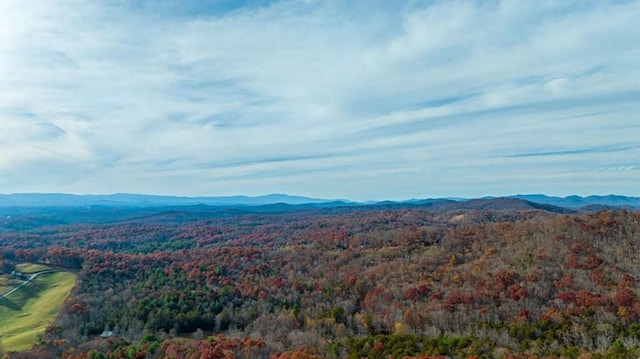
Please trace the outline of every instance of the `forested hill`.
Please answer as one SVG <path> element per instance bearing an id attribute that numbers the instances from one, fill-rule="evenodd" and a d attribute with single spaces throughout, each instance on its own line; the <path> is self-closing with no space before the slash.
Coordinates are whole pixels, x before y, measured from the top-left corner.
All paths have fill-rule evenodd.
<path id="1" fill-rule="evenodd" d="M 632 358 L 640 355 L 640 212 L 623 210 L 588 213 L 559 213 L 541 209 L 493 210 L 485 200 L 476 203 L 476 208 L 436 211 L 416 205 L 398 209 L 389 204 L 361 207 L 311 208 L 260 212 L 230 209 L 180 211 L 174 210 L 152 213 L 126 213 L 121 219 L 94 223 L 77 223 L 20 227 L 21 218 L 5 218 L 0 236 L 0 270 L 10 271 L 20 262 L 42 262 L 79 272 L 77 284 L 54 323 L 30 352 L 10 354 L 9 358 L 37 357 L 42 358 L 339 358 L 480 358 L 484 357 L 525 358 Z"/>

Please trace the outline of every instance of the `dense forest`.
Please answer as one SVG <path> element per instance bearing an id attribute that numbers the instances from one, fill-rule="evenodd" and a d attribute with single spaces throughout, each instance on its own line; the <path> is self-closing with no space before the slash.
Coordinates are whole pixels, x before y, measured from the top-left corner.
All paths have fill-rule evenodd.
<path id="1" fill-rule="evenodd" d="M 344 208 L 264 213 L 224 212 L 209 217 L 175 210 L 107 222 L 40 225 L 3 220 L 0 235 L 0 273 L 10 271 L 20 262 L 41 262 L 78 271 L 78 282 L 55 321 L 30 352 L 8 353 L 8 358 L 430 358 L 632 358 L 640 357 L 640 212 L 623 210 L 576 214 L 554 213 L 542 210 L 459 210 L 436 212 L 418 208 Z"/>

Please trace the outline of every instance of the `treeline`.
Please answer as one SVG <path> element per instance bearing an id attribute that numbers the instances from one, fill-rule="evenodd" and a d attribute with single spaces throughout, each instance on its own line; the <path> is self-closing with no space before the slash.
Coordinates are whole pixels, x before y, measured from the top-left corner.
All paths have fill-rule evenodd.
<path id="1" fill-rule="evenodd" d="M 640 214 L 623 210 L 577 215 L 554 215 L 544 212 L 498 212 L 480 211 L 445 213 L 401 209 L 324 215 L 312 214 L 253 215 L 179 223 L 134 223 L 59 227 L 0 234 L 0 260 L 10 263 L 23 260 L 36 261 L 44 258 L 57 265 L 81 268 L 76 288 L 32 355 L 70 358 L 199 357 L 395 358 L 410 357 L 509 357 L 628 358 L 640 356 L 640 252 Z M 99 338 L 103 332 L 112 332 L 112 338 Z M 196 354 L 208 349 L 215 355 Z"/>

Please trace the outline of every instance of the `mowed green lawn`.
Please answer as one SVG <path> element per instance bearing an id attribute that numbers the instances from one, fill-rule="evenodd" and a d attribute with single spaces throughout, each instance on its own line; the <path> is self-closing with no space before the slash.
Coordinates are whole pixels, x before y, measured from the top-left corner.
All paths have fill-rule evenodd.
<path id="1" fill-rule="evenodd" d="M 69 294 L 75 283 L 75 274 L 67 272 L 55 272 L 41 275 L 28 284 L 4 299 L 0 299 L 0 344 L 4 351 L 19 351 L 28 349 L 37 342 L 38 335 L 44 332 L 45 328 L 52 322 L 64 300 Z"/>
<path id="2" fill-rule="evenodd" d="M 10 285 L 4 285 L 3 283 L 8 279 L 8 275 L 0 275 L 0 296 L 11 290 L 14 286 Z"/>
<path id="3" fill-rule="evenodd" d="M 46 265 L 31 263 L 21 263 L 16 266 L 16 269 L 21 272 L 24 273 L 28 274 L 37 272 L 51 269 L 52 268 Z"/>

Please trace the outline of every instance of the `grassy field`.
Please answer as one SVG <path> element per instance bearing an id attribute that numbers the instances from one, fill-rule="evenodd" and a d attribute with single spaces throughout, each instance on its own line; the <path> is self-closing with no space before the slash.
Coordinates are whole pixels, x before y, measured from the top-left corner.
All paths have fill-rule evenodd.
<path id="1" fill-rule="evenodd" d="M 38 272 L 51 269 L 52 268 L 46 265 L 31 263 L 21 263 L 16 266 L 16 269 L 21 272 L 27 274 Z"/>
<path id="2" fill-rule="evenodd" d="M 15 286 L 9 285 L 4 285 L 3 283 L 8 280 L 8 275 L 0 275 L 0 296 L 12 289 Z"/>
<path id="3" fill-rule="evenodd" d="M 75 281 L 75 274 L 67 272 L 57 272 L 42 275 L 4 299 L 0 299 L 0 344 L 4 351 L 20 351 L 30 348 L 37 340 L 38 336 L 54 319 L 60 307 L 74 285 Z"/>

